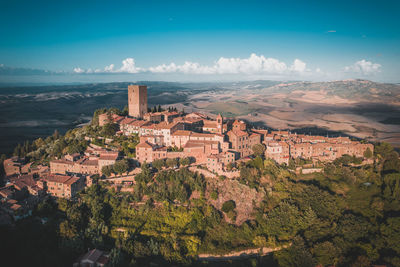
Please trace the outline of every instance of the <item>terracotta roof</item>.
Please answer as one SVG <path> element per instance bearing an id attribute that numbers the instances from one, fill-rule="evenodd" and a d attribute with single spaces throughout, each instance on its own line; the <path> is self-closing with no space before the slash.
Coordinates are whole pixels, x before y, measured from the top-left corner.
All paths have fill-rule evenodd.
<path id="1" fill-rule="evenodd" d="M 164 115 L 169 116 L 175 115 L 179 115 L 179 113 L 174 111 L 170 112 L 166 111 L 168 112 L 163 112 Z"/>
<path id="2" fill-rule="evenodd" d="M 196 140 L 190 140 L 185 144 L 184 148 L 199 147 L 203 147 L 208 144 L 218 144 L 218 141 L 212 141 Z"/>
<path id="3" fill-rule="evenodd" d="M 176 122 L 168 123 L 164 121 L 164 122 L 159 123 L 157 126 L 158 129 L 170 129 L 181 123 L 182 122 Z"/>
<path id="4" fill-rule="evenodd" d="M 217 122 L 215 121 L 203 120 L 204 125 L 202 126 L 205 128 L 217 128 Z"/>
<path id="5" fill-rule="evenodd" d="M 193 132 L 191 136 L 196 137 L 213 137 L 216 135 L 212 134 L 206 133 L 201 133 Z"/>
<path id="6" fill-rule="evenodd" d="M 51 182 L 61 183 L 66 184 L 71 184 L 76 181 L 80 179 L 79 178 L 71 176 L 63 175 L 51 174 L 44 177 L 44 180 Z M 74 182 L 69 182 L 69 180 L 73 181 Z"/>
<path id="7" fill-rule="evenodd" d="M 4 188 L 0 188 L 0 195 L 4 197 L 5 198 L 6 198 L 12 195 L 15 192 L 9 187 L 2 187 Z"/>
<path id="8" fill-rule="evenodd" d="M 237 136 L 247 136 L 248 134 L 247 132 L 240 130 L 234 130 L 230 131 L 230 132 Z"/>
<path id="9" fill-rule="evenodd" d="M 51 160 L 50 163 L 58 163 L 72 165 L 74 164 L 74 162 L 63 159 L 58 159 L 60 160 Z"/>
<path id="10" fill-rule="evenodd" d="M 128 124 L 130 125 L 138 127 L 141 127 L 142 126 L 151 124 L 152 123 L 148 121 L 138 120 L 134 120 L 136 121 L 132 121 L 132 122 Z"/>
<path id="11" fill-rule="evenodd" d="M 96 166 L 98 165 L 98 159 L 89 160 L 87 159 L 83 161 L 79 164 L 85 165 Z"/>
<path id="12" fill-rule="evenodd" d="M 153 146 L 146 141 L 144 142 L 142 142 L 137 145 L 136 148 L 153 148 Z"/>
<path id="13" fill-rule="evenodd" d="M 79 179 L 78 177 L 71 177 L 70 179 L 65 182 L 64 183 L 64 184 L 69 185 L 70 185 L 80 180 Z"/>
<path id="14" fill-rule="evenodd" d="M 193 133 L 191 131 L 185 130 L 178 130 L 173 133 L 172 134 L 172 135 L 176 136 L 180 135 L 178 136 L 189 136 Z"/>
<path id="15" fill-rule="evenodd" d="M 246 124 L 242 121 L 240 121 L 236 119 L 233 123 L 234 125 L 237 124 L 235 125 L 240 124 Z"/>
<path id="16" fill-rule="evenodd" d="M 189 140 L 184 146 L 184 148 L 200 147 L 204 147 L 205 143 L 203 142 L 196 141 L 192 140 Z"/>
<path id="17" fill-rule="evenodd" d="M 129 124 L 133 122 L 134 121 L 136 120 L 132 118 L 126 118 L 128 117 L 125 118 L 119 122 L 121 123 L 119 124 Z"/>
<path id="18" fill-rule="evenodd" d="M 22 206 L 18 204 L 13 204 L 11 207 L 12 210 L 14 211 L 19 210 Z"/>
<path id="19" fill-rule="evenodd" d="M 254 137 L 259 136 L 261 135 L 258 133 L 251 133 L 250 137 Z"/>
<path id="20" fill-rule="evenodd" d="M 99 160 L 116 160 L 118 158 L 118 154 L 116 155 L 100 155 Z"/>

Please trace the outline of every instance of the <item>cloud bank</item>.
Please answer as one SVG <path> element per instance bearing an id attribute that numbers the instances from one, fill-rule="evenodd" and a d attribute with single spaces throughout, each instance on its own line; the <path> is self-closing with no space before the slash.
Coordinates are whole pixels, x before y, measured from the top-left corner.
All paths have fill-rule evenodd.
<path id="1" fill-rule="evenodd" d="M 119 66 L 112 64 L 106 66 L 102 68 L 89 68 L 85 69 L 78 66 L 73 68 L 72 72 L 57 72 L 44 70 L 17 68 L 11 68 L 0 64 L 0 75 L 8 75 L 12 76 L 21 75 L 66 75 L 75 74 L 79 75 L 94 74 L 174 74 L 178 75 L 187 74 L 189 78 L 191 75 L 225 75 L 219 77 L 227 77 L 226 75 L 241 75 L 243 77 L 259 79 L 265 78 L 282 79 L 292 78 L 299 79 L 308 79 L 312 78 L 321 79 L 336 79 L 352 77 L 359 75 L 366 77 L 375 75 L 381 71 L 382 65 L 363 59 L 360 60 L 351 65 L 343 67 L 335 71 L 327 71 L 317 67 L 309 68 L 307 63 L 300 59 L 296 58 L 292 62 L 288 63 L 278 59 L 252 53 L 249 57 L 245 58 L 233 57 L 221 57 L 209 65 L 201 64 L 197 62 L 187 61 L 182 64 L 178 64 L 173 62 L 147 67 L 143 67 L 137 66 L 135 59 L 130 57 L 123 60 Z"/>
<path id="2" fill-rule="evenodd" d="M 371 62 L 364 59 L 354 63 L 354 64 L 350 66 L 346 66 L 344 69 L 345 72 L 352 73 L 360 74 L 365 75 L 372 75 L 377 73 L 381 71 L 381 64 Z"/>
<path id="3" fill-rule="evenodd" d="M 211 65 L 202 65 L 196 62 L 187 61 L 180 65 L 173 62 L 167 64 L 163 64 L 146 68 L 137 67 L 133 58 L 127 58 L 122 61 L 122 65 L 119 69 L 115 69 L 114 63 L 102 69 L 98 69 L 94 70 L 90 69 L 85 70 L 79 67 L 74 68 L 74 73 L 80 74 L 85 73 L 158 73 L 172 73 L 195 74 L 245 74 L 249 75 L 264 74 L 279 75 L 302 74 L 310 73 L 311 71 L 306 67 L 306 63 L 299 59 L 295 59 L 291 65 L 287 65 L 286 63 L 274 58 L 266 58 L 265 56 L 252 53 L 248 58 L 229 58 L 221 57 Z"/>

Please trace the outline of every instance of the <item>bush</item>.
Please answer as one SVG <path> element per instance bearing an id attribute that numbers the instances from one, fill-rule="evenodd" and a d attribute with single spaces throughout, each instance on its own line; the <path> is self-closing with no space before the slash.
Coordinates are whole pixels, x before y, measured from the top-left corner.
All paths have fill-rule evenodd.
<path id="1" fill-rule="evenodd" d="M 165 165 L 165 163 L 164 159 L 156 159 L 158 160 L 154 160 L 152 163 L 152 166 L 158 170 L 160 171 Z"/>
<path id="2" fill-rule="evenodd" d="M 229 201 L 224 202 L 221 209 L 223 212 L 228 213 L 231 211 L 233 211 L 236 207 L 236 205 L 234 201 L 233 200 L 229 200 Z"/>
<path id="3" fill-rule="evenodd" d="M 187 157 L 183 158 L 181 158 L 180 161 L 180 165 L 185 166 L 189 165 L 190 163 L 190 159 Z"/>
<path id="4" fill-rule="evenodd" d="M 213 191 L 213 193 L 212 191 L 210 195 L 211 199 L 216 200 L 218 197 L 218 192 L 217 191 Z"/>
<path id="5" fill-rule="evenodd" d="M 170 158 L 166 160 L 166 165 L 169 167 L 174 167 L 178 165 L 178 163 L 177 159 L 173 158 Z"/>
<path id="6" fill-rule="evenodd" d="M 253 154 L 256 156 L 260 156 L 260 157 L 264 154 L 265 150 L 265 146 L 262 144 L 255 144 L 254 146 L 253 144 L 252 151 L 253 149 Z"/>

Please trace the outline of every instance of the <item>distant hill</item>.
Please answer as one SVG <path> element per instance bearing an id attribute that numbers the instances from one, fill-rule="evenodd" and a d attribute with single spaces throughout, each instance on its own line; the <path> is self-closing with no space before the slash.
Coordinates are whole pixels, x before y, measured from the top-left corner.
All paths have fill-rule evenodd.
<path id="1" fill-rule="evenodd" d="M 359 101 L 378 102 L 382 102 L 388 104 L 399 104 L 400 100 L 400 84 L 381 83 L 365 80 L 343 80 L 341 81 L 319 82 L 291 82 L 278 84 L 270 87 L 264 88 L 263 91 L 268 92 L 277 92 L 288 93 L 299 90 L 304 91 L 314 91 L 325 90 L 328 94 L 340 96 L 340 97 Z"/>

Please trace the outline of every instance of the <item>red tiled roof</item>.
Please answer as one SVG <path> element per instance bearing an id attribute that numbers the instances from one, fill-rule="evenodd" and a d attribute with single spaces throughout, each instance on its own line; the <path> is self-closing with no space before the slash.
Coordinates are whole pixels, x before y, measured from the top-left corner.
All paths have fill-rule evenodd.
<path id="1" fill-rule="evenodd" d="M 152 123 L 148 121 L 138 120 L 134 120 L 136 121 L 132 121 L 132 122 L 128 124 L 130 125 L 138 127 L 141 127 L 142 126 L 151 124 Z"/>
<path id="2" fill-rule="evenodd" d="M 168 123 L 164 121 L 165 122 L 162 122 L 158 124 L 157 123 L 157 128 L 160 129 L 170 129 L 181 123 L 182 122 L 176 122 Z"/>
<path id="3" fill-rule="evenodd" d="M 142 142 L 137 145 L 136 144 L 136 148 L 153 148 L 153 146 L 146 141 L 144 142 Z"/>
<path id="4" fill-rule="evenodd" d="M 118 158 L 118 154 L 114 155 L 100 155 L 99 160 L 116 160 Z"/>
<path id="5" fill-rule="evenodd" d="M 120 121 L 120 124 L 129 124 L 135 121 L 135 119 L 131 118 L 124 118 L 124 119 Z"/>
<path id="6" fill-rule="evenodd" d="M 202 133 L 193 132 L 191 136 L 196 137 L 214 137 L 215 135 L 216 134 Z"/>
<path id="7" fill-rule="evenodd" d="M 191 131 L 185 130 L 178 130 L 176 131 L 171 135 L 175 136 L 179 136 L 177 135 L 182 136 L 189 136 L 193 133 Z"/>
<path id="8" fill-rule="evenodd" d="M 217 128 L 217 124 L 216 121 L 203 120 L 203 125 L 204 123 L 203 127 L 206 128 Z"/>
<path id="9" fill-rule="evenodd" d="M 72 183 L 77 181 L 76 178 L 79 180 L 79 178 L 71 176 L 63 175 L 51 174 L 44 177 L 44 181 L 45 180 L 49 182 L 53 182 L 67 184 L 72 184 Z M 73 181 L 74 182 L 69 182 L 69 180 Z"/>
<path id="10" fill-rule="evenodd" d="M 247 132 L 240 130 L 234 130 L 230 131 L 230 132 L 237 136 L 247 136 L 248 134 Z"/>

